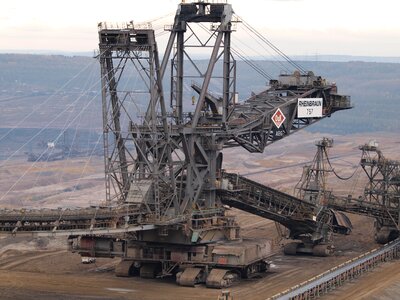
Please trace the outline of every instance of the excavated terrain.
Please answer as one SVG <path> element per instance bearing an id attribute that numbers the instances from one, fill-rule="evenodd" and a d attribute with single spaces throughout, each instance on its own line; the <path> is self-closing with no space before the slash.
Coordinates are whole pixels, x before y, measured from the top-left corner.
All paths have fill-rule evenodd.
<path id="1" fill-rule="evenodd" d="M 137 278 L 116 278 L 112 272 L 119 259 L 97 259 L 95 264 L 82 264 L 79 255 L 66 251 L 66 240 L 62 238 L 34 238 L 30 236 L 17 235 L 16 237 L 0 236 L 0 299 L 166 299 L 216 299 L 221 290 L 207 289 L 203 284 L 193 288 L 177 286 L 172 278 L 157 280 Z M 271 268 L 257 278 L 247 279 L 229 289 L 235 300 L 240 299 L 264 299 L 310 278 L 334 266 L 379 246 L 374 241 L 373 219 L 355 215 L 349 215 L 354 227 L 353 232 L 346 236 L 334 235 L 336 251 L 332 257 L 323 258 L 310 256 L 285 256 L 282 252 L 282 246 L 286 241 L 280 238 L 273 222 L 232 208 L 228 213 L 237 216 L 244 237 L 266 237 L 274 241 L 274 254 L 270 257 Z M 32 168 L 30 163 L 21 160 L 10 162 L 0 169 L 0 191 L 3 196 L 0 201 L 0 207 L 18 208 L 22 206 L 39 207 L 52 207 L 85 206 L 98 203 L 103 199 L 103 179 L 101 159 L 97 158 L 89 162 L 82 159 L 35 164 Z M 236 150 L 225 151 L 225 167 L 230 171 L 235 171 L 267 185 L 291 193 L 301 174 L 303 164 L 313 158 L 315 151 L 313 144 L 321 135 L 301 133 L 268 147 L 266 153 L 256 155 Z M 325 299 L 400 299 L 400 287 L 399 260 L 379 266 L 376 270 L 326 295 Z M 371 135 L 335 137 L 335 146 L 331 151 L 336 172 L 346 176 L 353 173 L 360 157 L 357 146 L 371 139 Z M 361 174 L 354 176 L 353 180 L 345 183 L 334 180 L 330 181 L 332 189 L 343 194 L 359 194 L 365 182 Z M 384 155 L 393 159 L 400 159 L 397 152 L 399 140 L 395 135 L 377 135 Z M 9 189 L 25 172 L 26 176 Z"/>

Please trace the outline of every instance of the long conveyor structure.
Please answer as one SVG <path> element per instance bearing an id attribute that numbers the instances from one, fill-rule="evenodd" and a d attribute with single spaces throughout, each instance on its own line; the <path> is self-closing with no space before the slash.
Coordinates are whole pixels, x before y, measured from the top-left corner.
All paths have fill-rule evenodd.
<path id="1" fill-rule="evenodd" d="M 301 238 L 305 247 L 310 244 L 314 254 L 326 254 L 329 249 L 329 236 L 335 225 L 332 210 L 307 203 L 240 177 L 238 185 L 233 184 L 237 193 L 219 188 L 227 178 L 222 178 L 223 150 L 229 147 L 241 147 L 252 153 L 262 153 L 266 147 L 339 111 L 353 108 L 349 96 L 339 94 L 337 85 L 305 69 L 285 55 L 279 54 L 295 69 L 274 79 L 264 72 L 265 79 L 269 80 L 268 87 L 240 102 L 236 85 L 236 62 L 231 42 L 238 18 L 230 4 L 224 1 L 180 2 L 172 25 L 165 28 L 170 34 L 161 60 L 159 53 L 155 31 L 147 24 L 126 23 L 121 26 L 105 23 L 98 24 L 102 101 L 105 173 L 106 207 L 51 210 L 0 211 L 0 230 L 9 233 L 26 233 L 69 236 L 73 250 L 83 255 L 97 257 L 122 256 L 122 262 L 115 272 L 121 276 L 129 276 L 132 272 L 150 278 L 176 275 L 178 284 L 191 285 L 202 282 L 211 287 L 224 287 L 241 278 L 265 271 L 268 267 L 267 259 L 272 253 L 269 239 L 246 240 L 240 236 L 240 228 L 234 217 L 226 214 L 222 203 L 240 203 L 242 209 L 261 214 L 290 228 L 292 238 Z M 196 58 L 201 49 L 210 57 L 204 67 Z M 189 81 L 198 81 L 191 85 L 197 96 L 189 97 L 184 88 Z M 140 82 L 145 89 L 135 89 L 136 81 Z M 260 190 L 264 203 L 257 204 Z M 209 87 L 219 87 L 211 92 Z M 294 244 L 294 253 L 299 245 Z"/>
<path id="2" fill-rule="evenodd" d="M 295 254 L 299 252 L 313 253 L 315 255 L 325 256 L 330 254 L 333 250 L 333 246 L 330 241 L 332 232 L 336 232 L 347 234 L 351 231 L 352 226 L 349 220 L 344 214 L 333 209 L 322 207 L 266 186 L 262 184 L 236 174 L 228 173 L 224 173 L 222 178 L 226 179 L 224 189 L 218 190 L 222 203 L 239 209 L 277 222 L 289 229 L 289 238 L 296 240 L 301 240 L 303 243 L 295 243 L 289 244 L 285 250 L 288 254 Z"/>
<path id="3" fill-rule="evenodd" d="M 13 234 L 22 233 L 28 233 L 37 236 L 63 236 L 93 234 L 114 234 L 130 232 L 141 230 L 151 229 L 155 226 L 144 223 L 139 223 L 143 215 L 137 208 L 126 205 L 112 207 L 99 207 L 51 209 L 22 209 L 18 210 L 0 209 L 0 232 Z"/>

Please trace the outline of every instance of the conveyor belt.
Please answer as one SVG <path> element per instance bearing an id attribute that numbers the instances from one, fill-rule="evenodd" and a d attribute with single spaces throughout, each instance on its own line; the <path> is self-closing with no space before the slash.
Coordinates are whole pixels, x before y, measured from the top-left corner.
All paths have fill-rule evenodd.
<path id="1" fill-rule="evenodd" d="M 4 209 L 0 210 L 0 232 L 15 234 L 19 232 L 31 233 L 39 236 L 48 235 L 64 235 L 101 234 L 113 234 L 148 229 L 155 227 L 138 221 L 146 221 L 142 214 L 136 207 L 130 206 L 119 206 L 117 207 L 94 207 L 67 209 L 32 209 L 10 210 Z"/>
<path id="2" fill-rule="evenodd" d="M 243 177 L 236 174 L 224 173 L 223 178 L 228 180 L 234 186 L 230 189 L 220 189 L 219 193 L 222 203 L 239 209 L 277 222 L 285 226 L 291 230 L 304 232 L 302 233 L 313 232 L 316 228 L 316 223 L 313 219 L 315 207 L 313 204 L 306 202 L 288 194 L 273 189 L 251 180 Z"/>
<path id="3" fill-rule="evenodd" d="M 373 217 L 386 220 L 391 221 L 395 224 L 399 224 L 400 217 L 399 214 L 399 210 L 395 208 L 386 206 L 375 202 L 375 203 L 367 201 L 364 199 L 356 199 L 348 197 L 336 197 L 332 196 L 329 200 L 329 206 L 337 210 L 362 215 Z"/>
<path id="4" fill-rule="evenodd" d="M 400 239 L 396 240 L 380 248 L 370 251 L 360 256 L 346 262 L 306 281 L 296 286 L 271 297 L 268 299 L 275 300 L 304 299 L 313 299 L 321 296 L 346 282 L 351 280 L 369 271 L 382 263 L 399 257 L 400 253 Z"/>
<path id="5" fill-rule="evenodd" d="M 239 209 L 277 222 L 290 229 L 293 236 L 315 232 L 321 224 L 318 220 L 324 222 L 321 215 L 317 215 L 317 206 L 290 195 L 271 188 L 236 174 L 223 173 L 223 178 L 228 180 L 231 185 L 228 189 L 220 189 L 219 193 L 222 203 Z M 351 224 L 347 217 L 328 208 L 325 212 L 331 215 L 334 220 L 334 230 L 344 230 L 351 229 Z"/>
<path id="6" fill-rule="evenodd" d="M 39 235 L 64 235 L 107 234 L 120 233 L 147 229 L 154 228 L 154 222 L 149 221 L 147 216 L 134 206 L 127 205 L 114 207 L 94 207 L 70 209 L 6 210 L 0 210 L 0 232 L 14 233 L 21 232 L 27 232 Z M 231 185 L 230 189 L 219 189 L 218 193 L 223 204 L 226 204 L 244 211 L 252 213 L 277 222 L 289 228 L 294 236 L 302 234 L 315 232 L 319 225 L 316 219 L 316 206 L 290 195 L 268 187 L 236 174 L 224 173 L 223 178 L 228 180 Z"/>

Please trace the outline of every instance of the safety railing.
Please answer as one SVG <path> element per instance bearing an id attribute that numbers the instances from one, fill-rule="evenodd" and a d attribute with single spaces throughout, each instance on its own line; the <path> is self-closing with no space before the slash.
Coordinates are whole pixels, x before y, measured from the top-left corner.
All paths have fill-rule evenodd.
<path id="1" fill-rule="evenodd" d="M 351 280 L 354 279 L 371 270 L 382 263 L 392 260 L 400 256 L 400 238 L 385 245 L 381 248 L 370 251 L 337 266 L 325 272 L 295 286 L 269 298 L 271 300 L 284 300 L 288 299 L 299 300 L 314 299 L 325 294 Z"/>

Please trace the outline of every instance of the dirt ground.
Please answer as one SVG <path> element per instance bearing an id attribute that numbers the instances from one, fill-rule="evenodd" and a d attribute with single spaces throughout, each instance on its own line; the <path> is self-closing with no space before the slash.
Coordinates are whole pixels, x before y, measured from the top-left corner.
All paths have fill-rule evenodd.
<path id="1" fill-rule="evenodd" d="M 0 292 L 2 299 L 25 299 L 28 295 L 37 299 L 197 299 L 216 299 L 221 290 L 207 289 L 203 284 L 192 288 L 177 286 L 172 278 L 159 280 L 143 279 L 137 277 L 125 278 L 116 278 L 112 272 L 119 259 L 97 259 L 96 264 L 82 264 L 79 255 L 65 251 L 66 244 L 64 239 L 50 240 L 46 238 L 36 239 L 18 236 L 16 237 L 3 237 L 0 241 Z M 236 214 L 239 222 L 242 226 L 242 235 L 248 237 L 268 237 L 274 241 L 276 254 L 270 258 L 272 268 L 260 277 L 246 280 L 229 289 L 235 299 L 265 299 L 285 289 L 300 283 L 334 266 L 371 249 L 378 247 L 373 240 L 373 220 L 355 215 L 350 216 L 355 228 L 349 236 L 335 236 L 336 252 L 334 256 L 326 258 L 307 256 L 286 256 L 282 254 L 274 222 L 232 209 L 231 214 Z M 400 295 L 399 278 L 396 269 L 398 262 L 385 264 L 373 272 L 341 288 L 328 297 L 332 299 L 377 299 L 385 294 L 387 299 L 394 295 Z M 371 282 L 377 282 L 370 292 Z M 388 288 L 392 290 L 388 295 Z"/>
<path id="2" fill-rule="evenodd" d="M 119 259 L 97 259 L 95 264 L 82 264 L 79 256 L 66 251 L 66 240 L 41 238 L 0 236 L 0 299 L 7 299 L 157 299 L 216 299 L 221 290 L 207 289 L 203 284 L 192 288 L 176 286 L 173 278 L 158 280 L 141 279 L 137 277 L 127 278 L 116 278 L 112 272 Z M 11 161 L 0 168 L 0 207 L 18 208 L 23 206 L 30 207 L 52 207 L 85 206 L 98 203 L 104 198 L 104 186 L 103 163 L 100 157 L 88 162 L 83 159 L 33 164 L 22 161 Z M 237 216 L 244 237 L 270 238 L 274 243 L 274 254 L 270 259 L 272 268 L 260 277 L 246 280 L 229 289 L 235 299 L 265 299 L 364 252 L 379 247 L 374 241 L 373 220 L 365 217 L 350 215 L 354 228 L 349 236 L 334 236 L 336 251 L 334 256 L 326 258 L 307 256 L 283 256 L 281 248 L 283 241 L 279 239 L 274 222 L 233 209 L 229 213 Z M 250 154 L 244 151 L 229 150 L 225 151 L 224 166 L 228 171 L 238 172 L 252 179 L 290 193 L 301 175 L 303 164 L 313 159 L 315 151 L 314 141 L 322 136 L 305 132 L 286 139 L 267 148 L 264 154 Z M 400 285 L 399 260 L 380 266 L 374 271 L 342 287 L 324 298 L 328 299 L 400 299 Z M 335 137 L 335 146 L 330 153 L 337 158 L 331 159 L 337 172 L 344 176 L 353 173 L 361 154 L 357 147 L 375 137 L 364 135 Z M 399 137 L 395 135 L 379 135 L 375 138 L 380 142 L 384 155 L 393 159 L 400 159 L 398 149 Z M 334 180 L 330 181 L 332 188 L 345 194 L 360 193 L 365 182 L 361 173 L 345 184 Z"/>
<path id="3" fill-rule="evenodd" d="M 368 299 L 381 300 L 400 299 L 400 274 L 399 270 L 400 266 L 400 261 L 396 260 L 382 265 L 375 270 L 343 286 L 323 298 L 328 300 L 341 299 L 351 300 L 352 299 Z"/>

